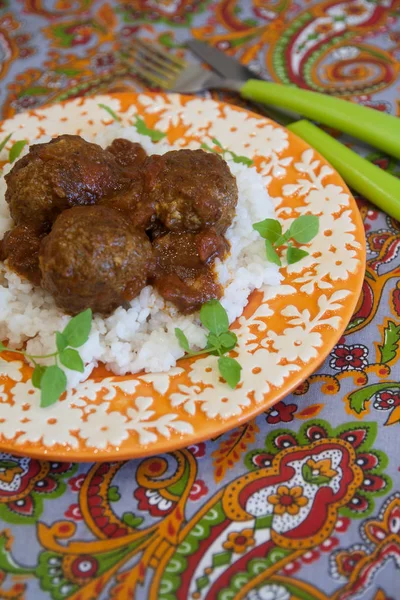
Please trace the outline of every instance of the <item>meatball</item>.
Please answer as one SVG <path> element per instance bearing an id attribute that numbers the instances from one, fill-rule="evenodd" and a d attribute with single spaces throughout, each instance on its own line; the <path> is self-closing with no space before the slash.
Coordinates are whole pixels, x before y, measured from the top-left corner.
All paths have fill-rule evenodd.
<path id="1" fill-rule="evenodd" d="M 209 263 L 218 256 L 222 258 L 228 249 L 228 245 L 224 237 L 217 235 L 212 229 L 196 233 L 175 233 L 171 232 L 156 238 L 153 242 L 153 247 L 157 269 L 157 274 L 162 274 L 175 273 L 182 278 L 195 276 L 197 271 L 202 269 Z"/>
<path id="2" fill-rule="evenodd" d="M 155 218 L 156 212 L 155 204 L 150 202 L 148 198 L 144 193 L 144 180 L 142 174 L 138 171 L 130 181 L 129 187 L 115 195 L 101 199 L 98 205 L 108 206 L 123 213 L 135 227 L 143 229 L 148 229 L 151 225 Z"/>
<path id="3" fill-rule="evenodd" d="M 56 217 L 65 209 L 77 205 L 90 205 L 96 203 L 101 197 L 119 192 L 127 186 L 129 180 L 122 170 L 113 154 L 104 150 L 100 146 L 87 142 L 78 135 L 62 135 L 48 143 L 32 145 L 28 154 L 18 161 L 5 177 L 7 183 L 6 200 L 10 207 L 11 215 L 17 225 L 28 223 L 33 226 L 49 230 Z"/>
<path id="4" fill-rule="evenodd" d="M 150 228 L 155 219 L 156 211 L 155 205 L 144 192 L 145 184 L 145 179 L 142 167 L 146 160 L 147 156 L 145 151 L 141 145 L 122 138 L 118 138 L 106 149 L 113 154 L 119 165 L 129 177 L 129 186 L 121 192 L 102 199 L 99 204 L 109 206 L 124 213 L 135 227 L 146 229 Z"/>
<path id="5" fill-rule="evenodd" d="M 18 225 L 11 230 L 5 233 L 0 245 L 0 260 L 4 260 L 8 259 L 8 266 L 14 271 L 27 279 L 36 285 L 40 285 L 41 275 L 39 264 L 39 250 L 43 235 L 30 225 Z"/>
<path id="6" fill-rule="evenodd" d="M 106 150 L 113 154 L 118 164 L 129 172 L 130 169 L 137 169 L 145 162 L 147 155 L 141 144 L 132 142 L 123 138 L 116 138 Z"/>
<path id="7" fill-rule="evenodd" d="M 162 156 L 154 155 L 148 158 L 144 164 L 145 184 L 145 193 L 151 202 L 156 205 L 157 217 L 168 230 L 179 232 L 184 231 L 196 232 L 212 227 L 220 234 L 224 232 L 232 222 L 235 212 L 238 196 L 236 181 L 232 175 L 226 163 L 220 156 L 200 150 L 180 150 L 168 152 Z"/>
<path id="8" fill-rule="evenodd" d="M 155 257 L 155 269 L 154 282 L 155 286 L 164 299 L 173 302 L 181 312 L 187 314 L 199 309 L 205 302 L 213 298 L 219 298 L 222 294 L 221 286 L 215 281 L 210 265 L 217 256 L 222 258 L 228 249 L 228 244 L 224 238 L 211 229 L 197 233 L 175 233 L 171 232 L 154 240 L 153 245 Z"/>
<path id="9" fill-rule="evenodd" d="M 105 206 L 77 207 L 64 211 L 57 219 L 50 234 L 44 238 L 40 250 L 39 259 L 42 276 L 42 286 L 53 295 L 58 306 L 72 315 L 90 307 L 95 312 L 108 315 L 116 308 L 134 298 L 146 284 L 149 272 L 152 267 L 152 252 L 151 245 L 145 233 L 134 229 L 123 215 Z"/>
<path id="10" fill-rule="evenodd" d="M 183 280 L 175 274 L 171 273 L 159 279 L 156 283 L 156 287 L 161 296 L 174 304 L 182 314 L 189 314 L 199 310 L 204 303 L 212 299 L 220 298 L 223 292 L 222 287 L 215 281 L 211 271 L 200 272 L 193 280 Z"/>

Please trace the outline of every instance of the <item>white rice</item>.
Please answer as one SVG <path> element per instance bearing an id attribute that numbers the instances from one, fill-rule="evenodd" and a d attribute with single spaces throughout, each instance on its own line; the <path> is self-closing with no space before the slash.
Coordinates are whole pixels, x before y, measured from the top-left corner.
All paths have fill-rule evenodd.
<path id="1" fill-rule="evenodd" d="M 205 332 L 200 323 L 197 314 L 186 316 L 180 315 L 174 306 L 165 302 L 152 286 L 148 286 L 132 301 L 129 309 L 119 308 L 108 318 L 94 317 L 89 341 L 79 350 L 87 366 L 83 375 L 66 369 L 69 386 L 73 386 L 87 378 L 99 361 L 116 374 L 134 373 L 143 370 L 150 372 L 164 372 L 175 366 L 178 359 L 184 354 L 175 337 L 174 329 L 179 326 L 186 335 L 191 346 L 200 347 L 205 346 Z M 264 242 L 252 228 L 254 222 L 274 217 L 274 208 L 262 177 L 254 169 L 228 161 L 231 172 L 236 178 L 239 191 L 239 198 L 235 219 L 225 235 L 232 246 L 230 254 L 224 262 L 217 261 L 216 270 L 220 282 L 224 287 L 224 294 L 221 302 L 227 311 L 230 323 L 241 315 L 251 292 L 265 285 L 278 285 L 281 279 L 277 265 L 266 262 Z M 55 351 L 54 332 L 64 328 L 69 319 L 55 304 L 51 295 L 16 275 L 4 263 L 0 263 L 0 339 L 8 339 L 10 346 L 19 347 L 27 341 L 27 351 L 32 354 L 45 354 Z M 106 128 L 92 140 L 105 147 L 118 136 L 141 143 L 149 154 L 162 154 L 174 147 L 161 141 L 154 145 L 147 137 L 139 135 L 134 127 L 122 128 L 116 126 Z M 13 224 L 4 197 L 6 187 L 4 178 L 0 177 L 0 239 Z M 11 168 L 6 165 L 4 174 Z"/>

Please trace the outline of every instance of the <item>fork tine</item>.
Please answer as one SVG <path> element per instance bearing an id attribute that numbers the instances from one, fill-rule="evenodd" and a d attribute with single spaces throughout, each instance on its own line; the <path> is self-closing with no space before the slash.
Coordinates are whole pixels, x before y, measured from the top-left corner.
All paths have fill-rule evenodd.
<path id="1" fill-rule="evenodd" d="M 159 87 L 163 89 L 168 90 L 170 87 L 166 82 L 151 74 L 147 71 L 135 65 L 130 65 L 131 70 L 141 77 L 145 81 L 146 81 L 149 86 L 154 87 Z"/>
<path id="2" fill-rule="evenodd" d="M 142 47 L 144 47 L 150 52 L 154 55 L 158 56 L 169 63 L 181 69 L 186 68 L 187 64 L 185 60 L 171 54 L 167 52 L 161 47 L 156 44 L 150 43 L 137 37 L 134 41 Z"/>
<path id="3" fill-rule="evenodd" d="M 128 46 L 121 47 L 120 52 L 121 60 L 131 72 L 135 73 L 150 86 L 181 93 L 191 93 L 217 87 L 224 88 L 223 80 L 197 64 L 191 64 L 170 54 L 163 49 L 140 39 L 136 39 L 133 43 Z"/>
<path id="4" fill-rule="evenodd" d="M 175 80 L 177 75 L 172 73 L 167 73 L 162 70 L 160 66 L 155 65 L 144 57 L 134 52 L 129 51 L 124 55 L 128 57 L 128 60 L 123 60 L 134 71 L 154 85 L 160 86 L 164 88 L 168 88 L 172 86 Z"/>
<path id="5" fill-rule="evenodd" d="M 140 76 L 144 80 L 152 87 L 159 87 L 166 90 L 170 88 L 170 83 L 165 79 L 160 78 L 156 74 L 141 66 L 134 60 L 129 60 L 125 58 L 122 58 L 122 62 L 133 72 Z"/>
<path id="6" fill-rule="evenodd" d="M 166 69 L 170 71 L 175 74 L 177 74 L 185 67 L 185 63 L 182 60 L 182 64 L 178 64 L 174 61 L 170 59 L 168 55 L 161 56 L 159 52 L 154 50 L 150 45 L 142 42 L 142 41 L 138 39 L 133 43 L 133 48 L 145 57 L 156 64 L 164 70 Z"/>

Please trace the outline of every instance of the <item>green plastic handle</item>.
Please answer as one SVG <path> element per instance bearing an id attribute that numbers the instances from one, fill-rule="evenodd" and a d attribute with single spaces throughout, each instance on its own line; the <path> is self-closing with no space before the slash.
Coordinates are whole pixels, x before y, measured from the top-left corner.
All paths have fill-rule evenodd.
<path id="1" fill-rule="evenodd" d="M 351 187 L 395 219 L 400 221 L 400 180 L 392 175 L 366 160 L 339 142 L 319 128 L 306 120 L 300 120 L 286 127 L 305 141 L 324 156 L 339 173 L 350 187 Z"/>
<path id="2" fill-rule="evenodd" d="M 400 158 L 400 119 L 377 110 L 369 108 L 335 97 L 290 86 L 256 80 L 249 80 L 240 88 L 240 93 L 244 98 L 292 110 L 306 117 L 335 128 L 382 150 L 395 157 Z"/>

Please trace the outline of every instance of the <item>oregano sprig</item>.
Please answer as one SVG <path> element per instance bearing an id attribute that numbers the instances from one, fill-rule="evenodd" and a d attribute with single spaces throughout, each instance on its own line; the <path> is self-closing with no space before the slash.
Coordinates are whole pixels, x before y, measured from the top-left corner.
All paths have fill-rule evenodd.
<path id="1" fill-rule="evenodd" d="M 106 111 L 111 117 L 114 121 L 121 122 L 121 119 L 113 109 L 109 106 L 105 104 L 101 103 L 99 103 L 98 106 Z"/>
<path id="2" fill-rule="evenodd" d="M 25 140 L 19 140 L 14 143 L 10 149 L 9 154 L 9 162 L 12 163 L 19 157 L 22 151 L 27 144 L 28 142 Z"/>
<path id="3" fill-rule="evenodd" d="M 134 123 L 133 123 L 136 128 L 137 132 L 142 135 L 148 136 L 154 142 L 159 141 L 164 138 L 167 134 L 158 130 L 154 129 L 148 127 L 143 119 L 138 116 L 137 115 Z M 122 121 L 121 117 L 109 106 L 99 102 L 98 106 L 106 111 L 111 117 L 114 121 L 118 122 Z"/>
<path id="4" fill-rule="evenodd" d="M 283 232 L 281 223 L 277 220 L 273 219 L 269 219 L 253 224 L 253 228 L 265 239 L 266 254 L 269 261 L 281 267 L 281 259 L 276 249 L 286 245 L 287 249 L 286 257 L 288 264 L 293 264 L 310 254 L 306 250 L 293 246 L 293 241 L 302 244 L 307 244 L 318 234 L 319 228 L 319 218 L 314 215 L 301 215 L 293 221 L 288 230 Z"/>
<path id="5" fill-rule="evenodd" d="M 167 134 L 164 132 L 154 129 L 148 127 L 143 119 L 137 116 L 134 125 L 136 129 L 139 134 L 144 135 L 150 137 L 152 142 L 157 142 L 164 138 Z"/>
<path id="6" fill-rule="evenodd" d="M 231 159 L 236 163 L 241 164 L 248 166 L 252 166 L 254 163 L 254 161 L 248 157 L 240 155 L 238 155 L 231 150 L 224 148 L 220 142 L 214 137 L 210 139 L 214 145 L 220 150 L 216 151 L 206 143 L 201 143 L 201 148 L 208 151 L 213 153 L 222 154 L 222 157 L 225 159 L 227 153 L 229 154 Z"/>
<path id="7" fill-rule="evenodd" d="M 224 355 L 236 346 L 237 342 L 237 337 L 235 333 L 229 330 L 229 321 L 226 311 L 218 300 L 214 299 L 203 304 L 200 311 L 200 320 L 204 327 L 208 330 L 207 341 L 207 345 L 202 350 L 193 352 L 190 348 L 189 343 L 183 331 L 179 328 L 175 328 L 175 333 L 180 345 L 185 351 L 189 357 L 199 356 L 205 354 L 212 354 L 218 356 L 218 366 L 221 377 L 227 382 L 230 387 L 235 389 L 240 380 L 242 367 L 236 359 Z"/>
<path id="8" fill-rule="evenodd" d="M 22 355 L 29 359 L 34 365 L 34 369 L 32 375 L 32 382 L 33 386 L 41 390 L 41 398 L 40 407 L 47 407 L 57 402 L 67 387 L 67 379 L 65 373 L 59 366 L 59 362 L 68 369 L 84 373 L 84 363 L 79 353 L 76 348 L 80 347 L 86 343 L 90 335 L 92 320 L 92 313 L 91 309 L 87 309 L 74 317 L 70 320 L 62 332 L 55 332 L 57 350 L 52 353 L 44 355 L 32 355 L 24 351 L 11 349 L 5 346 L 0 341 L 0 351 L 6 351 Z M 54 365 L 46 366 L 42 365 L 37 361 L 47 358 L 54 358 Z"/>
<path id="9" fill-rule="evenodd" d="M 9 133 L 0 143 L 0 153 L 3 150 L 10 139 L 12 137 L 13 133 Z"/>
<path id="10" fill-rule="evenodd" d="M 26 145 L 28 143 L 27 140 L 18 140 L 14 142 L 9 151 L 9 155 L 8 159 L 10 163 L 13 163 L 20 155 L 23 149 Z M 9 133 L 0 143 L 0 152 L 3 150 L 10 139 L 14 133 Z"/>

